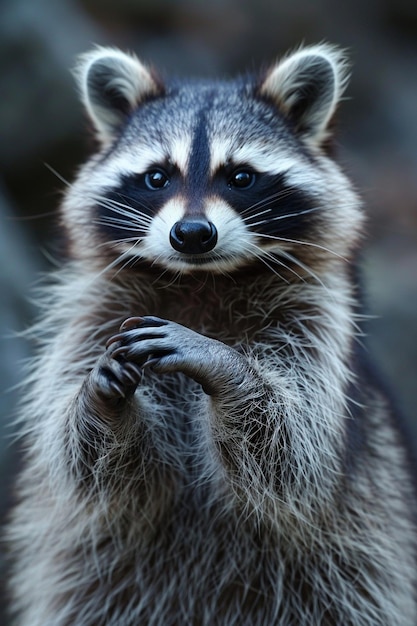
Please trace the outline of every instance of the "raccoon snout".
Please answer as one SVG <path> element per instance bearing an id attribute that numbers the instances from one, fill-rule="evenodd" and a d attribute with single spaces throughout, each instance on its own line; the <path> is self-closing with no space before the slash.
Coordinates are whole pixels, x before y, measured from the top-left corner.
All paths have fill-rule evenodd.
<path id="1" fill-rule="evenodd" d="M 204 218 L 199 217 L 193 219 L 189 218 L 180 220 L 174 224 L 170 232 L 170 245 L 177 251 L 186 254 L 201 254 L 213 250 L 216 245 L 218 237 L 217 230 L 213 223 Z"/>

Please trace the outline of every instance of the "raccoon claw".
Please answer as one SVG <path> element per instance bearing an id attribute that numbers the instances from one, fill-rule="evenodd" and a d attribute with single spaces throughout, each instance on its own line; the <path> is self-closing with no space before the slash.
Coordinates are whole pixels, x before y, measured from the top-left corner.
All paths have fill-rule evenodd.
<path id="1" fill-rule="evenodd" d="M 121 354 L 116 360 L 115 356 L 118 346 L 116 342 L 109 340 L 107 350 L 91 374 L 94 385 L 99 395 L 109 400 L 120 398 L 125 399 L 132 396 L 141 378 L 142 374 L 140 367 L 136 364 L 124 359 Z"/>
<path id="2" fill-rule="evenodd" d="M 119 329 L 121 333 L 127 331 L 140 327 L 143 322 L 144 317 L 130 317 L 125 320 L 121 325 Z"/>
<path id="3" fill-rule="evenodd" d="M 120 396 L 120 397 L 125 399 L 126 395 L 121 385 L 117 384 L 114 380 L 109 382 L 109 387 L 115 396 Z"/>
<path id="4" fill-rule="evenodd" d="M 95 385 L 98 393 L 101 397 L 108 400 L 116 398 L 126 398 L 126 392 L 124 389 L 123 385 L 120 381 L 116 379 L 114 373 L 110 370 L 104 367 L 99 369 L 98 375 L 95 381 Z"/>
<path id="5" fill-rule="evenodd" d="M 128 318 L 121 324 L 120 329 L 121 334 L 126 331 L 133 330 L 142 327 L 155 327 L 167 325 L 167 321 L 162 319 L 155 316 L 145 316 L 141 317 L 132 317 Z"/>
<path id="6" fill-rule="evenodd" d="M 140 377 L 140 374 L 137 368 L 132 364 L 128 362 L 127 361 L 124 365 L 124 374 L 126 379 L 132 383 L 132 385 L 136 385 L 139 377 Z"/>

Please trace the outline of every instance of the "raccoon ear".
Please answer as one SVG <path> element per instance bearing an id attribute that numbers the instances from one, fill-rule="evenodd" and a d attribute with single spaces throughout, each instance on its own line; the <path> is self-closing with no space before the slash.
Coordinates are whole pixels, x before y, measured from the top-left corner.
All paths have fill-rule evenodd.
<path id="1" fill-rule="evenodd" d="M 329 134 L 329 123 L 337 107 L 347 83 L 348 77 L 348 65 L 344 54 L 335 47 L 325 44 L 300 49 L 278 63 L 269 71 L 260 88 L 260 93 L 273 101 L 284 115 L 293 123 L 296 131 L 310 144 L 318 146 L 324 142 Z"/>
<path id="2" fill-rule="evenodd" d="M 98 138 L 105 144 L 110 142 L 131 112 L 142 102 L 146 99 L 160 94 L 163 89 L 147 68 L 134 55 L 122 53 L 119 49 L 98 47 L 96 49 L 80 56 L 75 72 L 81 94 L 81 98 L 97 132 Z"/>

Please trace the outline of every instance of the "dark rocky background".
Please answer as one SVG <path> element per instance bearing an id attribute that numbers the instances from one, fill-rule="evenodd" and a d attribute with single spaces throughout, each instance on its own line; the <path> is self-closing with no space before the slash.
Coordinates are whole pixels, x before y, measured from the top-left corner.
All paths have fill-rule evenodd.
<path id="1" fill-rule="evenodd" d="M 353 65 L 351 85 L 339 116 L 340 158 L 366 199 L 369 213 L 369 235 L 362 262 L 368 310 L 374 317 L 367 324 L 368 342 L 409 421 L 414 439 L 417 432 L 416 404 L 417 400 L 417 87 L 417 2 L 410 0 L 168 0 L 0 0 L 0 340 L 0 514 L 10 502 L 10 482 L 18 462 L 11 438 L 10 423 L 17 397 L 22 361 L 29 353 L 29 345 L 14 334 L 27 326 L 36 311 L 29 294 L 41 271 L 50 267 L 56 229 L 54 225 L 55 211 L 63 185 L 45 163 L 70 180 L 79 162 L 87 155 L 86 125 L 69 69 L 74 66 L 74 57 L 95 43 L 115 45 L 132 50 L 164 71 L 180 74 L 229 75 L 273 59 L 303 41 L 309 44 L 326 39 L 349 49 Z M 0 609 L 0 624 L 7 623 Z"/>

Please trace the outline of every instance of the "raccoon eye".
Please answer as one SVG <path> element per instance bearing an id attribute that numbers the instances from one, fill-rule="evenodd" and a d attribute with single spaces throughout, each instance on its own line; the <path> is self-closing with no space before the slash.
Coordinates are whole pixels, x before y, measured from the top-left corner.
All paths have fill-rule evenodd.
<path id="1" fill-rule="evenodd" d="M 231 188 L 246 189 L 250 187 L 254 184 L 255 180 L 255 174 L 252 172 L 244 170 L 238 170 L 233 173 L 228 182 L 229 187 Z"/>
<path id="2" fill-rule="evenodd" d="M 149 189 L 153 190 L 157 190 L 162 189 L 168 186 L 170 182 L 170 178 L 164 171 L 160 170 L 153 170 L 146 173 L 145 178 L 145 183 Z"/>

